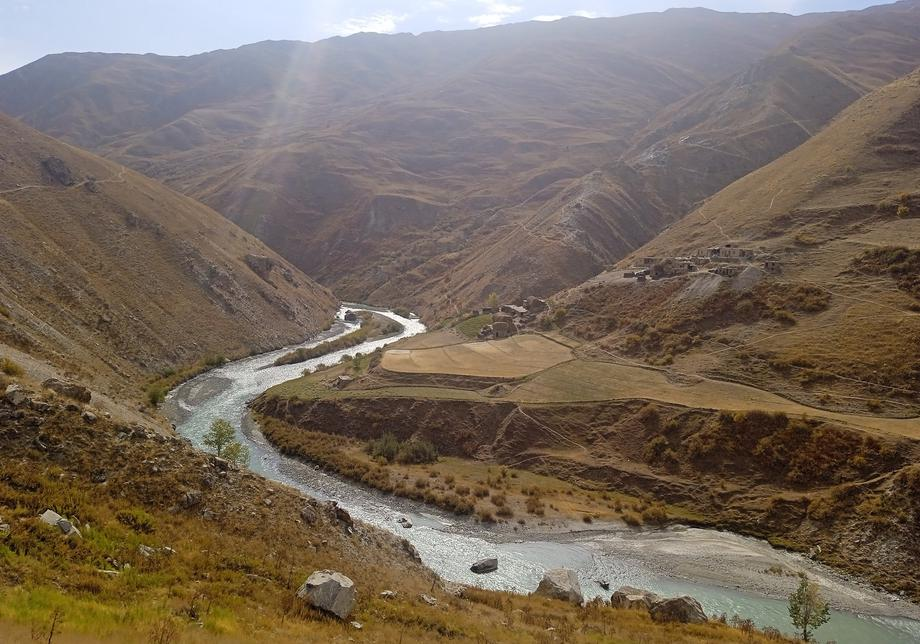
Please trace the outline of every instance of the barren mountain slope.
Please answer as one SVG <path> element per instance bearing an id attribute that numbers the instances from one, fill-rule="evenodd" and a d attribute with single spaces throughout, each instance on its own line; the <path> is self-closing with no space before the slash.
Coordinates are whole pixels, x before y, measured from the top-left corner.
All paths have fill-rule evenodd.
<path id="1" fill-rule="evenodd" d="M 364 35 L 315 43 L 265 43 L 188 58 L 83 54 L 53 55 L 0 78 L 0 107 L 47 132 L 84 145 L 160 179 L 221 211 L 313 275 L 351 297 L 368 297 L 380 288 L 411 294 L 415 303 L 428 303 L 445 289 L 441 279 L 463 262 L 478 285 L 487 281 L 472 256 L 533 216 L 538 222 L 572 183 L 622 157 L 632 136 L 658 110 L 752 64 L 798 31 L 827 20 L 824 16 L 745 15 L 696 10 L 678 10 L 623 18 L 521 24 L 479 31 L 390 36 Z M 598 255 L 605 261 L 648 237 L 614 236 Z M 525 288 L 565 284 L 540 267 Z M 600 198 L 618 203 L 628 178 L 607 181 L 613 193 Z M 597 269 L 595 257 L 589 269 L 566 270 L 579 279 Z M 498 278 L 498 286 L 507 293 L 516 288 Z M 559 256 L 569 262 L 565 240 Z M 553 242 L 540 253 L 554 254 Z"/>
<path id="2" fill-rule="evenodd" d="M 125 399 L 138 391 L 121 389 L 165 368 L 181 366 L 210 355 L 243 353 L 299 340 L 325 326 L 335 310 L 334 298 L 258 241 L 210 209 L 132 171 L 49 138 L 7 117 L 0 116 L 0 341 L 51 362 Z"/>
<path id="3" fill-rule="evenodd" d="M 665 365 L 675 374 L 702 374 L 752 383 L 820 408 L 915 417 L 920 407 L 920 200 L 920 72 L 915 72 L 859 100 L 817 135 L 792 152 L 729 186 L 622 263 L 626 267 L 648 256 L 658 261 L 728 244 L 757 252 L 758 258 L 724 265 L 751 268 L 734 278 L 710 274 L 705 265 L 697 272 L 643 284 L 608 273 L 562 295 L 559 301 L 569 307 L 568 329 L 613 355 Z"/>
<path id="4" fill-rule="evenodd" d="M 767 57 L 743 71 L 710 86 L 658 113 L 643 133 L 638 136 L 626 158 L 649 180 L 664 200 L 683 214 L 705 197 L 799 145 L 827 124 L 835 115 L 859 97 L 914 70 L 920 63 L 920 3 L 909 1 L 839 15 L 801 33 Z"/>

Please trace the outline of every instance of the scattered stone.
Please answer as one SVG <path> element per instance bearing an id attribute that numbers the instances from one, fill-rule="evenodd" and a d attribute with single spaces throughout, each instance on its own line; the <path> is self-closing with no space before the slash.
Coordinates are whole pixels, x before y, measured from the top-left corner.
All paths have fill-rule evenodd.
<path id="1" fill-rule="evenodd" d="M 83 403 L 90 403 L 92 396 L 90 390 L 79 384 L 54 378 L 49 378 L 42 383 L 42 387 L 46 388 Z"/>
<path id="2" fill-rule="evenodd" d="M 360 622 L 356 621 L 352 621 L 351 623 L 350 621 L 350 625 L 357 630 L 362 630 L 363 626 Z"/>
<path id="3" fill-rule="evenodd" d="M 94 424 L 97 420 L 97 416 L 93 413 L 89 411 L 84 411 L 82 415 L 83 420 L 89 424 Z"/>
<path id="4" fill-rule="evenodd" d="M 485 574 L 497 571 L 498 567 L 498 562 L 497 558 L 486 558 L 476 562 L 469 568 L 473 573 L 480 574 Z"/>
<path id="5" fill-rule="evenodd" d="M 698 601 L 688 596 L 674 598 L 662 599 L 652 604 L 649 612 L 653 620 L 657 622 L 702 623 L 707 622 L 707 617 Z"/>
<path id="6" fill-rule="evenodd" d="M 542 580 L 533 594 L 537 595 L 570 602 L 580 606 L 583 602 L 583 597 L 576 571 L 568 569 L 553 569 L 545 572 Z"/>
<path id="7" fill-rule="evenodd" d="M 41 521 L 50 526 L 57 526 L 66 537 L 83 537 L 80 532 L 71 522 L 52 510 L 48 509 L 43 513 L 39 517 Z"/>
<path id="8" fill-rule="evenodd" d="M 422 601 L 427 604 L 432 606 L 436 606 L 438 602 L 436 598 L 430 595 L 424 593 L 419 596 Z"/>
<path id="9" fill-rule="evenodd" d="M 7 523 L 0 523 L 0 535 L 5 535 L 10 533 L 11 529 L 10 525 Z"/>
<path id="10" fill-rule="evenodd" d="M 267 498 L 263 499 L 263 504 L 267 507 L 272 507 L 273 503 L 271 499 L 270 498 Z"/>
<path id="11" fill-rule="evenodd" d="M 610 585 L 608 581 L 602 580 L 598 580 L 597 582 L 600 587 L 604 590 L 609 590 Z"/>
<path id="12" fill-rule="evenodd" d="M 149 546 L 142 544 L 138 545 L 138 553 L 147 558 L 154 556 L 157 552 L 157 550 Z"/>
<path id="13" fill-rule="evenodd" d="M 227 471 L 230 466 L 229 462 L 225 459 L 214 456 L 211 459 L 212 463 L 216 466 L 218 470 L 223 471 Z"/>
<path id="14" fill-rule="evenodd" d="M 327 514 L 333 519 L 340 523 L 346 530 L 351 531 L 354 527 L 354 522 L 349 513 L 338 505 L 336 501 L 328 501 L 325 506 Z"/>
<path id="15" fill-rule="evenodd" d="M 380 593 L 381 597 L 386 600 L 395 599 L 397 596 L 397 592 L 390 590 L 385 590 Z"/>
<path id="16" fill-rule="evenodd" d="M 623 586 L 612 594 L 611 599 L 611 606 L 615 608 L 649 610 L 653 604 L 661 599 L 658 595 L 647 591 L 628 586 Z"/>
<path id="17" fill-rule="evenodd" d="M 327 570 L 322 571 L 314 571 L 297 592 L 297 597 L 308 602 L 312 606 L 335 615 L 341 619 L 346 619 L 354 608 L 356 592 L 352 580 L 340 573 Z"/>
<path id="18" fill-rule="evenodd" d="M 409 519 L 405 517 L 400 517 L 397 521 L 400 525 L 407 529 L 412 527 L 413 525 Z"/>
<path id="19" fill-rule="evenodd" d="M 198 490 L 191 489 L 185 492 L 180 500 L 181 507 L 188 509 L 196 506 L 201 503 L 202 493 Z"/>

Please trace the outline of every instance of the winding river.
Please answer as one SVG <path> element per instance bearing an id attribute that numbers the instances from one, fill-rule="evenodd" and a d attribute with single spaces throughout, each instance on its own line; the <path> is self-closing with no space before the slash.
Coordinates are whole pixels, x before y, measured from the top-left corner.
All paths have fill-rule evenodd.
<path id="1" fill-rule="evenodd" d="M 920 607 L 854 583 L 800 555 L 777 550 L 762 541 L 711 530 L 676 527 L 660 530 L 637 530 L 618 525 L 598 526 L 579 532 L 517 534 L 444 513 L 419 503 L 382 494 L 322 472 L 311 466 L 279 454 L 264 438 L 248 417 L 246 403 L 273 385 L 298 377 L 305 370 L 336 362 L 345 354 L 368 353 L 400 339 L 426 331 L 418 320 L 404 318 L 390 311 L 354 305 L 347 308 L 374 310 L 403 324 L 402 334 L 370 342 L 303 363 L 273 367 L 274 360 L 295 346 L 226 364 L 183 384 L 168 395 L 165 410 L 179 432 L 200 448 L 202 437 L 214 418 L 228 419 L 251 450 L 251 470 L 321 500 L 334 499 L 356 518 L 405 537 L 416 547 L 426 565 L 447 580 L 488 588 L 525 592 L 533 591 L 546 568 L 567 567 L 577 570 L 586 598 L 610 595 L 599 584 L 639 586 L 665 595 L 688 594 L 697 598 L 710 616 L 737 614 L 790 633 L 785 598 L 797 582 L 795 576 L 768 574 L 768 569 L 775 566 L 790 571 L 805 571 L 820 584 L 835 610 L 829 623 L 816 632 L 820 640 L 834 640 L 842 644 L 920 642 Z M 332 328 L 300 346 L 308 347 L 349 332 L 358 326 L 344 321 L 344 306 Z M 479 576 L 469 572 L 470 563 L 487 556 L 498 556 L 501 568 L 494 574 Z M 409 519 L 414 527 L 404 528 L 397 521 L 401 516 Z"/>

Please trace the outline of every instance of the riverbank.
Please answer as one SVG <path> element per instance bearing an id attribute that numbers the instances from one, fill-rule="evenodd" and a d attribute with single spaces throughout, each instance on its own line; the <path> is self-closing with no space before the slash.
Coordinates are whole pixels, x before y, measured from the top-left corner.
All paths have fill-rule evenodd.
<path id="1" fill-rule="evenodd" d="M 612 588 L 628 584 L 644 587 L 666 594 L 685 593 L 698 597 L 709 614 L 740 614 L 754 619 L 761 626 L 771 625 L 789 631 L 784 601 L 735 587 L 746 583 L 742 577 L 732 582 L 689 581 L 682 576 L 679 561 L 695 559 L 696 539 L 689 539 L 682 548 L 684 536 L 675 530 L 674 541 L 664 549 L 676 557 L 667 571 L 655 564 L 668 558 L 648 547 L 646 559 L 636 541 L 660 531 L 622 530 L 604 524 L 610 531 L 591 530 L 552 536 L 501 532 L 468 518 L 447 514 L 415 501 L 384 495 L 350 483 L 277 452 L 254 425 L 246 425 L 246 403 L 273 385 L 287 381 L 328 358 L 300 365 L 260 369 L 281 354 L 277 352 L 221 367 L 180 387 L 166 402 L 180 432 L 198 445 L 211 420 L 217 417 L 228 418 L 240 431 L 240 437 L 252 451 L 252 470 L 318 499 L 335 499 L 356 518 L 409 539 L 426 564 L 446 580 L 493 589 L 524 593 L 533 591 L 546 568 L 562 566 L 576 570 L 589 598 L 610 593 L 594 582 L 601 570 Z M 868 608 L 860 611 L 858 602 L 851 604 L 859 614 L 835 613 L 829 630 L 818 634 L 842 643 L 871 641 L 914 642 L 920 635 L 915 623 L 871 617 L 876 602 L 893 607 L 896 615 L 915 615 L 913 606 L 854 584 L 815 563 L 794 554 L 770 548 L 768 544 L 751 540 L 764 548 L 777 566 L 802 565 L 819 572 L 851 592 L 867 593 L 876 600 L 864 602 Z M 470 562 L 496 555 L 500 560 L 499 572 L 481 576 L 469 572 Z M 714 540 L 746 538 L 705 530 Z M 406 319 L 408 334 L 416 334 L 425 327 Z M 367 354 L 382 345 L 376 344 L 350 349 Z M 406 529 L 396 522 L 400 516 L 410 520 L 414 528 Z M 229 382 L 229 387 L 209 385 L 209 381 Z M 743 566 L 744 556 L 731 566 Z M 207 396 L 210 388 L 220 392 Z"/>

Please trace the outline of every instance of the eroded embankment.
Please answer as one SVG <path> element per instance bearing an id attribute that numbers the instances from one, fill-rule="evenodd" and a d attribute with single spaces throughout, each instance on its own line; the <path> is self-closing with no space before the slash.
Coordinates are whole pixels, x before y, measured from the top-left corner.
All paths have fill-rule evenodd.
<path id="1" fill-rule="evenodd" d="M 889 589 L 920 598 L 920 467 L 913 466 L 919 451 L 915 441 L 871 437 L 856 431 L 813 420 L 793 420 L 783 415 L 755 412 L 727 414 L 633 401 L 559 405 L 522 405 L 501 401 L 436 400 L 398 397 L 343 397 L 335 399 L 290 399 L 262 396 L 253 403 L 254 410 L 297 428 L 365 441 L 390 431 L 400 439 L 423 438 L 435 444 L 442 455 L 480 459 L 551 475 L 580 485 L 643 496 L 685 507 L 707 524 L 770 539 L 774 544 L 814 553 L 819 559 Z M 285 452 L 301 455 L 291 432 L 285 432 Z"/>

